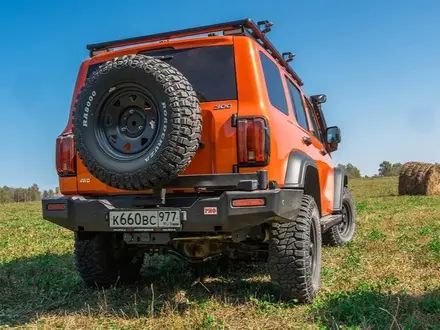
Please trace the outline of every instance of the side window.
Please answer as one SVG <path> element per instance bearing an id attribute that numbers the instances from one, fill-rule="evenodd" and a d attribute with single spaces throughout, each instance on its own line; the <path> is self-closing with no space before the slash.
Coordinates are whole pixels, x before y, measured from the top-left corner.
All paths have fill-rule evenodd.
<path id="1" fill-rule="evenodd" d="M 291 99 L 295 114 L 296 119 L 299 125 L 306 130 L 309 130 L 307 119 L 304 107 L 303 106 L 301 94 L 294 84 L 290 82 L 290 80 L 286 78 L 287 83 Z"/>
<path id="2" fill-rule="evenodd" d="M 264 76 L 269 97 L 271 104 L 279 110 L 287 115 L 288 115 L 288 107 L 281 75 L 280 71 L 276 64 L 272 61 L 264 54 L 260 51 L 260 59 L 262 64 Z"/>
<path id="3" fill-rule="evenodd" d="M 323 142 L 323 141 L 316 116 L 313 109 L 311 105 L 306 101 L 306 107 L 312 126 L 312 132 L 315 137 L 320 141 Z"/>

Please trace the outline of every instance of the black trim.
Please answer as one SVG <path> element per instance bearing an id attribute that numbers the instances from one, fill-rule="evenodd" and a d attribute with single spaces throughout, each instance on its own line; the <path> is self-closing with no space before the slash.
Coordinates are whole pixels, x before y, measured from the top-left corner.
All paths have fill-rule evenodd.
<path id="1" fill-rule="evenodd" d="M 237 114 L 233 114 L 231 117 L 231 127 L 232 127 L 236 128 L 237 126 L 238 116 Z"/>
<path id="2" fill-rule="evenodd" d="M 300 86 L 303 85 L 303 81 L 291 67 L 268 39 L 253 20 L 249 18 L 245 19 L 222 23 L 172 31 L 135 37 L 104 42 L 86 45 L 92 57 L 96 51 L 102 51 L 111 48 L 121 47 L 163 40 L 168 40 L 174 38 L 186 36 L 190 36 L 207 33 L 235 29 L 240 28 L 244 28 L 244 33 L 241 35 L 246 35 L 253 38 L 262 46 L 277 60 L 280 65 L 284 67 L 289 74 L 297 81 Z"/>
<path id="3" fill-rule="evenodd" d="M 339 167 L 335 167 L 334 170 L 334 191 L 333 206 L 333 210 L 334 212 L 338 212 L 342 211 L 343 190 L 345 185 L 345 179 L 346 175 L 344 169 Z"/>
<path id="4" fill-rule="evenodd" d="M 267 171 L 263 170 L 265 171 L 258 171 L 257 173 L 258 181 L 257 179 L 258 185 L 258 189 L 263 190 L 267 189 L 268 187 L 269 180 L 268 179 L 268 175 Z"/>
<path id="5" fill-rule="evenodd" d="M 79 196 L 67 196 L 43 199 L 42 203 L 43 209 L 43 218 L 53 223 L 73 231 L 98 232 L 108 232 L 113 230 L 109 225 L 108 215 L 110 210 L 127 210 L 146 209 L 159 210 L 167 208 L 177 208 L 181 210 L 183 219 L 181 228 L 176 231 L 179 232 L 216 233 L 220 227 L 222 232 L 230 233 L 254 227 L 270 221 L 287 222 L 296 218 L 299 212 L 303 195 L 303 191 L 299 189 L 277 189 L 273 190 L 237 191 L 225 191 L 219 195 L 201 194 L 168 194 L 164 205 L 152 205 L 151 200 L 155 198 L 150 195 L 138 196 L 108 196 L 100 198 L 87 198 Z M 232 207 L 232 199 L 260 198 L 265 200 L 265 205 L 257 207 Z M 51 203 L 62 203 L 66 205 L 65 210 L 55 211 L 48 211 L 46 206 Z M 205 208 L 215 208 L 217 214 L 205 214 Z M 126 227 L 122 231 L 137 232 L 132 228 Z"/>
<path id="6" fill-rule="evenodd" d="M 305 178 L 307 167 L 311 166 L 317 169 L 317 166 L 315 162 L 311 157 L 304 153 L 299 151 L 292 151 L 289 156 L 286 172 L 284 184 L 284 188 L 304 188 L 305 182 Z"/>
<path id="7" fill-rule="evenodd" d="M 254 180 L 258 182 L 258 185 L 265 183 L 263 182 L 260 183 L 260 179 L 261 175 L 259 176 L 258 172 L 254 173 L 246 173 L 218 174 L 196 175 L 183 175 L 178 177 L 162 187 L 165 188 L 194 188 L 195 189 L 206 188 L 210 190 L 227 189 L 237 189 L 239 183 L 245 181 L 252 181 Z M 267 179 L 267 173 L 266 175 L 266 181 Z"/>
<path id="8" fill-rule="evenodd" d="M 343 219 L 341 214 L 335 214 L 337 215 L 330 214 L 325 216 L 320 219 L 321 229 L 322 233 L 326 232 L 327 230 L 336 225 L 337 225 L 342 222 Z"/>
<path id="9" fill-rule="evenodd" d="M 77 173 L 60 173 L 56 172 L 58 173 L 58 177 L 62 178 L 75 177 L 77 176 Z M 76 161 L 75 162 L 76 164 Z"/>

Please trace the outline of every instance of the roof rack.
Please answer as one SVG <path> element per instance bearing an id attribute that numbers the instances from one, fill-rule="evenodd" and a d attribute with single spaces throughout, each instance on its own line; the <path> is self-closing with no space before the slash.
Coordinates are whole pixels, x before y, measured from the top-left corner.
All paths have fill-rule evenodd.
<path id="1" fill-rule="evenodd" d="M 172 39 L 198 35 L 203 34 L 212 34 L 215 32 L 223 31 L 223 35 L 245 35 L 254 38 L 265 50 L 269 52 L 278 63 L 284 67 L 289 74 L 296 80 L 299 85 L 303 85 L 303 81 L 289 65 L 291 57 L 286 61 L 283 55 L 280 54 L 265 35 L 270 31 L 273 24 L 268 21 L 261 21 L 256 24 L 254 21 L 248 18 L 246 19 L 222 23 L 191 28 L 130 38 L 86 45 L 91 57 L 103 51 L 107 51 L 111 48 L 116 48 L 145 43 Z M 263 26 L 264 30 L 260 30 L 260 26 Z"/>

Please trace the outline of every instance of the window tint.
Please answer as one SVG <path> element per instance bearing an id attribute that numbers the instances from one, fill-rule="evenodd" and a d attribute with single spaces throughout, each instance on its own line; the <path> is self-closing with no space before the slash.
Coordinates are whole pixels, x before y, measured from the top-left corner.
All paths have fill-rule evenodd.
<path id="1" fill-rule="evenodd" d="M 177 69 L 189 80 L 196 92 L 198 97 L 201 102 L 229 100 L 233 100 L 237 99 L 234 52 L 232 46 L 229 45 L 225 46 L 215 46 L 194 48 L 182 49 L 164 48 L 141 52 L 141 54 L 158 57 L 163 57 L 162 59 Z M 104 63 L 99 63 L 89 67 L 88 73 L 88 77 L 92 75 L 93 71 Z"/>
<path id="2" fill-rule="evenodd" d="M 301 95 L 299 91 L 293 83 L 291 83 L 289 79 L 286 79 L 291 99 L 295 114 L 296 119 L 299 125 L 306 130 L 308 130 L 308 124 L 306 115 L 305 110 L 303 106 L 302 99 Z"/>
<path id="3" fill-rule="evenodd" d="M 319 141 L 323 142 L 319 128 L 318 122 L 316 116 L 312 107 L 307 101 L 306 103 L 306 108 L 308 112 L 312 126 L 313 134 Z"/>
<path id="4" fill-rule="evenodd" d="M 279 110 L 287 115 L 288 115 L 288 109 L 286 97 L 283 86 L 281 74 L 276 64 L 272 61 L 264 54 L 260 52 L 260 57 L 263 69 L 266 86 L 271 104 Z"/>
<path id="5" fill-rule="evenodd" d="M 147 51 L 142 54 L 153 56 L 164 56 L 163 60 L 177 69 L 189 80 L 196 92 L 201 102 L 228 100 L 233 100 L 237 98 L 234 53 L 232 44 L 225 46 L 216 46 L 181 49 L 174 49 L 170 48 Z"/>

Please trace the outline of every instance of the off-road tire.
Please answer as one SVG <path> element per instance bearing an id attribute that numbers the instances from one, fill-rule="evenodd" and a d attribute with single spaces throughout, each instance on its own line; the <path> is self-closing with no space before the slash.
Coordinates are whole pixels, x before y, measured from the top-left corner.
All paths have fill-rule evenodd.
<path id="1" fill-rule="evenodd" d="M 343 207 L 343 214 L 344 212 L 344 207 L 347 210 L 349 218 L 346 219 L 347 230 L 342 230 L 340 224 L 333 226 L 326 231 L 323 235 L 323 244 L 330 246 L 343 246 L 352 240 L 356 232 L 356 220 L 357 222 L 356 206 L 351 194 L 348 188 L 344 186 L 342 203 Z"/>
<path id="2" fill-rule="evenodd" d="M 201 136 L 202 124 L 202 118 L 199 100 L 189 81 L 176 69 L 167 63 L 158 59 L 143 55 L 126 55 L 107 62 L 94 71 L 92 75 L 86 81 L 77 98 L 73 113 L 73 130 L 75 146 L 83 163 L 91 174 L 105 184 L 121 189 L 135 190 L 148 189 L 164 185 L 180 174 L 190 163 L 198 149 Z M 122 157 L 109 157 L 96 136 L 96 130 L 101 112 L 104 108 L 103 104 L 118 91 L 119 84 L 135 84 L 146 90 L 152 99 L 159 118 L 157 125 L 157 133 L 146 150 L 141 151 L 128 161 Z"/>
<path id="3" fill-rule="evenodd" d="M 310 195 L 304 195 L 302 201 L 300 210 L 296 219 L 286 223 L 273 223 L 271 230 L 271 239 L 269 243 L 269 256 L 268 260 L 271 274 L 272 283 L 280 294 L 282 299 L 292 300 L 296 300 L 300 303 L 309 303 L 313 301 L 319 291 L 321 283 L 322 245 L 321 241 L 322 237 L 321 232 L 319 211 L 315 201 Z M 315 247 L 315 262 L 313 268 L 313 262 L 310 252 L 312 243 Z M 315 232 L 311 236 L 311 230 Z"/>
<path id="4" fill-rule="evenodd" d="M 143 257 L 138 255 L 135 251 L 121 250 L 117 258 L 116 254 L 114 236 L 112 233 L 96 233 L 98 234 L 82 237 L 75 234 L 75 264 L 83 281 L 88 285 L 102 287 L 106 288 L 119 283 L 130 283 L 136 280 L 138 276 L 143 263 Z"/>

